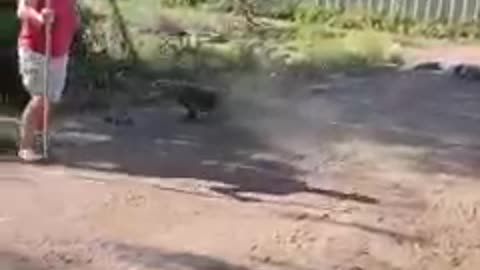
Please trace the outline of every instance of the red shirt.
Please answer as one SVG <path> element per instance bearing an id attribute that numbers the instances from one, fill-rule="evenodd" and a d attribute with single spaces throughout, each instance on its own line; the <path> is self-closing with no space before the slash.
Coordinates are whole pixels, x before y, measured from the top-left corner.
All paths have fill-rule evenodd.
<path id="1" fill-rule="evenodd" d="M 69 53 L 70 48 L 77 26 L 75 4 L 74 0 L 51 0 L 51 8 L 54 13 L 54 22 L 52 26 L 51 38 L 52 38 L 51 44 L 52 46 L 51 57 L 60 57 Z M 45 26 L 39 26 L 27 19 L 28 20 L 22 20 L 19 38 L 19 46 L 30 49 L 35 52 L 42 54 L 45 54 Z M 33 8 L 40 12 L 45 6 L 45 0 L 39 0 L 37 5 Z"/>

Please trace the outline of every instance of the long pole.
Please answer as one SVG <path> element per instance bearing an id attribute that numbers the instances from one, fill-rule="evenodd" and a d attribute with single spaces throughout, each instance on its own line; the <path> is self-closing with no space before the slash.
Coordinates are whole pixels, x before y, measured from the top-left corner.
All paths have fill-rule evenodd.
<path id="1" fill-rule="evenodd" d="M 44 73 L 43 98 L 43 130 L 42 134 L 43 144 L 43 157 L 44 159 L 48 158 L 48 151 L 49 147 L 48 134 L 49 131 L 48 126 L 48 112 L 47 108 L 49 104 L 49 98 L 48 96 L 50 73 L 51 49 L 52 45 L 51 35 L 52 25 L 50 21 L 48 21 L 45 26 L 45 50 Z M 51 4 L 51 0 L 46 0 L 45 3 L 46 8 L 50 9 L 52 5 Z"/>

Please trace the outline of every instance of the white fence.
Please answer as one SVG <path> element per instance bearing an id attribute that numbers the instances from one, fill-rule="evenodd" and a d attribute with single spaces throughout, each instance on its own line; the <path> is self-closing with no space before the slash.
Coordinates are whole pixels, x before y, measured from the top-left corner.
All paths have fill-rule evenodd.
<path id="1" fill-rule="evenodd" d="M 391 16 L 399 16 L 403 18 L 412 18 L 425 21 L 442 19 L 451 23 L 456 22 L 477 21 L 480 16 L 480 0 L 316 0 L 317 4 L 326 8 L 351 10 L 359 8 L 367 12 L 387 14 Z"/>

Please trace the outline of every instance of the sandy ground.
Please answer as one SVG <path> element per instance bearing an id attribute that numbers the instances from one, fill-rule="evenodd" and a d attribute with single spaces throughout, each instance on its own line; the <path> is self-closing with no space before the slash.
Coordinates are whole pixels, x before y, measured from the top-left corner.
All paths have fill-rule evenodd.
<path id="1" fill-rule="evenodd" d="M 316 81 L 316 91 L 309 91 L 304 85 L 277 80 L 256 82 L 251 78 L 239 79 L 238 86 L 244 88 L 282 89 L 282 95 L 267 91 L 232 98 L 227 117 L 214 118 L 201 125 L 180 122 L 176 111 L 166 106 L 131 110 L 136 125 L 132 127 L 114 127 L 104 124 L 99 117 L 86 115 L 67 119 L 55 138 L 58 163 L 47 167 L 23 165 L 7 161 L 0 163 L 0 270 L 91 269 L 233 270 L 268 269 L 310 270 L 369 270 L 474 269 L 480 264 L 480 218 L 476 215 L 480 202 L 477 164 L 480 159 L 478 140 L 480 133 L 480 94 L 477 83 L 426 73 L 402 73 L 386 71 L 367 75 L 338 75 Z M 449 48 L 447 53 L 462 56 L 465 49 L 456 51 Z M 429 57 L 445 56 L 440 52 L 429 51 Z"/>

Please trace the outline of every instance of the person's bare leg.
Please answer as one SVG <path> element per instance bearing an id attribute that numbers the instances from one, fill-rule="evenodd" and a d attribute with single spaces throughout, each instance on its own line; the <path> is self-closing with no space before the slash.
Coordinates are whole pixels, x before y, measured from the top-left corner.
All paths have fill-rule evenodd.
<path id="1" fill-rule="evenodd" d="M 22 121 L 20 129 L 20 142 L 19 147 L 20 152 L 27 150 L 32 152 L 34 144 L 34 135 L 35 127 L 37 123 L 37 116 L 40 110 L 41 114 L 42 96 L 33 96 L 29 102 L 24 110 L 22 117 Z M 36 159 L 38 157 L 32 157 Z"/>
<path id="2" fill-rule="evenodd" d="M 33 133 L 34 125 L 36 121 L 34 112 L 35 106 L 34 107 L 35 101 L 35 97 L 32 97 L 27 105 L 24 110 L 21 118 L 20 137 L 20 149 L 27 149 L 32 147 L 33 143 Z"/>
<path id="3" fill-rule="evenodd" d="M 36 133 L 37 132 L 43 132 L 43 128 L 45 123 L 47 127 L 50 127 L 51 104 L 47 103 L 46 110 L 47 110 L 46 115 L 46 119 L 44 119 L 44 102 L 44 98 L 40 96 L 41 101 L 37 111 L 35 113 L 35 124 L 34 124 Z"/>

